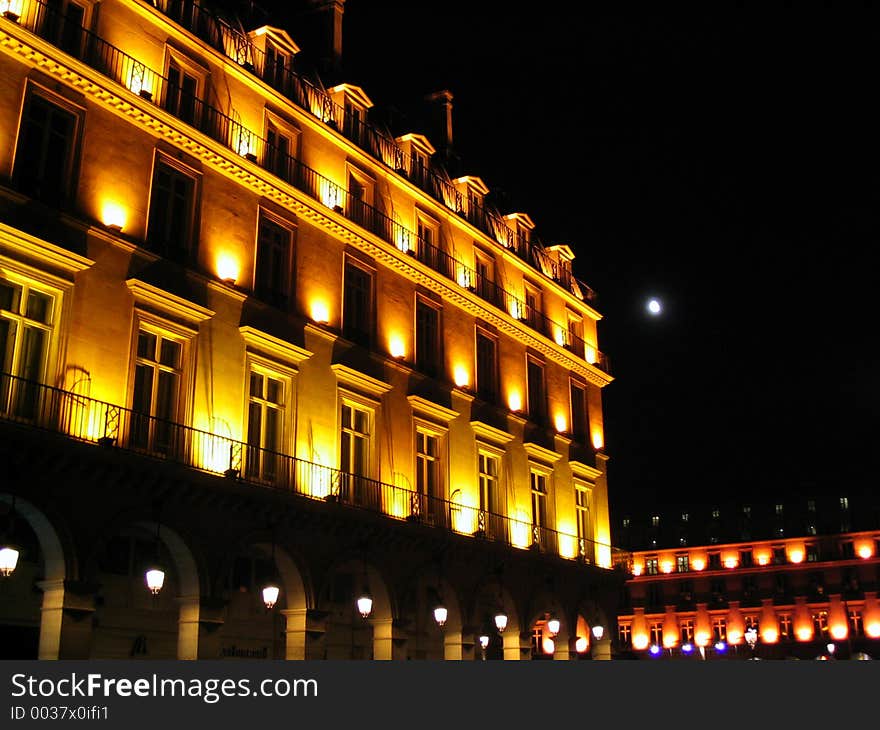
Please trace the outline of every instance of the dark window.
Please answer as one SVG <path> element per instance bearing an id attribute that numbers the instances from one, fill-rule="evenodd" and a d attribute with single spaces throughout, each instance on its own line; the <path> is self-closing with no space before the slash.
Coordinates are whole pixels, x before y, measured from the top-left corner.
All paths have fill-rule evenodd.
<path id="1" fill-rule="evenodd" d="M 496 343 L 494 339 L 477 331 L 476 337 L 477 385 L 477 392 L 480 398 L 489 401 L 494 401 L 497 396 L 497 374 Z"/>
<path id="2" fill-rule="evenodd" d="M 194 179 L 176 168 L 162 162 L 157 162 L 154 173 L 151 196 L 147 235 L 147 241 L 151 249 L 168 257 L 183 262 L 189 261 L 192 257 L 192 240 L 195 183 Z"/>
<path id="3" fill-rule="evenodd" d="M 648 593 L 647 598 L 649 606 L 656 607 L 663 605 L 664 598 L 662 586 L 657 583 L 652 583 L 648 585 Z"/>
<path id="4" fill-rule="evenodd" d="M 784 547 L 773 548 L 773 564 L 786 564 L 786 553 Z"/>
<path id="5" fill-rule="evenodd" d="M 544 379 L 544 368 L 542 364 L 529 359 L 527 363 L 527 374 L 528 410 L 531 420 L 543 424 L 546 420 L 547 406 Z"/>
<path id="6" fill-rule="evenodd" d="M 714 570 L 721 569 L 721 557 L 720 553 L 710 553 L 708 557 L 708 565 L 709 569 Z"/>
<path id="7" fill-rule="evenodd" d="M 440 361 L 439 313 L 438 309 L 422 301 L 417 301 L 416 308 L 416 365 L 419 370 L 431 376 L 436 376 L 439 371 Z"/>
<path id="8" fill-rule="evenodd" d="M 71 55 L 78 57 L 82 56 L 83 21 L 85 12 L 84 8 L 72 2 L 65 2 L 65 0 L 47 0 L 45 10 L 45 19 L 41 34 L 52 43 Z"/>
<path id="9" fill-rule="evenodd" d="M 72 113 L 52 103 L 38 94 L 31 94 L 26 103 L 23 114 L 13 177 L 15 186 L 23 193 L 53 206 L 57 206 L 65 202 L 71 192 L 70 185 L 73 165 L 76 118 Z"/>
<path id="10" fill-rule="evenodd" d="M 572 435 L 579 439 L 584 440 L 587 434 L 587 416 L 586 395 L 584 386 L 573 382 L 570 385 L 571 413 L 571 429 Z"/>
<path id="11" fill-rule="evenodd" d="M 164 107 L 169 112 L 189 124 L 195 124 L 198 107 L 197 93 L 198 87 L 198 81 L 196 77 L 188 72 L 180 65 L 176 61 L 172 60 L 169 65 L 166 94 Z"/>
<path id="12" fill-rule="evenodd" d="M 286 307 L 289 295 L 290 279 L 290 268 L 291 232 L 292 231 L 262 216 L 259 223 L 255 281 L 255 294 L 265 301 L 278 307 Z"/>
<path id="13" fill-rule="evenodd" d="M 343 316 L 343 334 L 347 339 L 366 347 L 370 347 L 372 336 L 372 275 L 360 267 L 346 262 L 344 279 Z"/>
<path id="14" fill-rule="evenodd" d="M 751 550 L 742 550 L 739 554 L 739 561 L 740 567 L 753 567 L 753 554 Z"/>
<path id="15" fill-rule="evenodd" d="M 854 542 L 848 541 L 841 544 L 841 554 L 844 559 L 850 559 L 855 557 Z"/>
<path id="16" fill-rule="evenodd" d="M 277 89 L 283 90 L 286 73 L 287 56 L 274 47 L 270 42 L 267 46 L 264 64 L 263 76 L 267 83 Z"/>
<path id="17" fill-rule="evenodd" d="M 287 182 L 294 182 L 294 145 L 290 135 L 285 134 L 282 130 L 270 124 L 267 130 L 264 165 L 268 170 Z"/>

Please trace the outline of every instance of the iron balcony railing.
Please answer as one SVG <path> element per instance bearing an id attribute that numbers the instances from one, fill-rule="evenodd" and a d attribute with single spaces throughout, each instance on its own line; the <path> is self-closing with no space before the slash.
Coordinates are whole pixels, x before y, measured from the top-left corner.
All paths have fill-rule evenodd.
<path id="1" fill-rule="evenodd" d="M 271 173 L 462 286 L 499 309 L 505 311 L 599 368 L 609 373 L 607 360 L 601 352 L 536 310 L 528 308 L 523 300 L 499 285 L 489 276 L 482 274 L 445 251 L 433 245 L 368 203 L 361 192 L 349 191 L 298 160 L 278 141 L 269 141 L 185 89 L 178 79 L 164 76 L 96 35 L 77 26 L 72 31 L 66 17 L 36 0 L 25 5 L 25 15 L 17 19 L 21 25 L 59 46 L 101 73 Z M 179 240 L 169 241 L 157 240 L 152 232 L 145 245 L 158 253 L 188 263 L 192 263 L 193 249 L 181 246 Z M 316 93 L 314 87 L 304 87 L 306 96 Z M 187 3 L 176 3 L 180 13 Z"/>
<path id="2" fill-rule="evenodd" d="M 391 519 L 420 523 L 437 529 L 481 538 L 521 548 L 529 548 L 588 563 L 610 558 L 616 566 L 625 553 L 609 545 L 512 518 L 460 502 L 422 493 L 360 475 L 304 460 L 250 443 L 187 426 L 137 410 L 94 399 L 84 394 L 69 391 L 0 372 L 0 419 L 62 434 L 74 440 L 137 453 L 153 458 L 220 475 L 245 483 L 381 514 Z"/>
<path id="3" fill-rule="evenodd" d="M 463 196 L 442 168 L 423 164 L 420 156 L 407 156 L 395 139 L 388 131 L 362 118 L 362 113 L 335 103 L 319 83 L 294 70 L 289 59 L 282 54 L 257 48 L 243 29 L 234 25 L 232 21 L 190 0 L 154 0 L 148 3 L 216 50 L 256 76 L 301 108 L 322 120 L 375 159 L 408 179 L 439 202 L 506 247 L 579 298 L 594 303 L 596 299 L 595 291 L 574 277 L 568 267 L 551 259 L 540 242 L 531 240 L 508 226 L 500 214 L 477 200 Z"/>

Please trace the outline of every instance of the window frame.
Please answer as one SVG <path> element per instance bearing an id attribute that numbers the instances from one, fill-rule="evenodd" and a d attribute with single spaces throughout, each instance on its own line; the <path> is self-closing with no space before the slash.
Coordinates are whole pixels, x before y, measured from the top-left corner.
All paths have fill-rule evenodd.
<path id="1" fill-rule="evenodd" d="M 287 311 L 296 297 L 295 286 L 295 248 L 297 228 L 297 224 L 293 221 L 278 215 L 264 207 L 260 205 L 257 216 L 257 227 L 254 248 L 253 284 L 252 289 L 256 297 L 280 309 Z M 273 292 L 268 289 L 262 290 L 259 281 L 261 257 L 261 244 L 264 223 L 286 232 L 287 237 L 284 268 L 282 276 L 281 292 Z"/>
<path id="2" fill-rule="evenodd" d="M 343 337 L 366 348 L 372 348 L 375 341 L 376 303 L 376 269 L 362 261 L 352 256 L 346 255 L 343 261 L 342 292 L 341 321 L 341 330 Z M 366 332 L 354 332 L 351 328 L 352 326 L 346 313 L 347 273 L 350 269 L 356 269 L 369 279 L 368 304 L 367 311 L 365 316 Z M 355 336 L 351 336 L 353 332 Z"/>
<path id="3" fill-rule="evenodd" d="M 202 172 L 158 149 L 154 153 L 147 204 L 146 227 L 144 242 L 146 249 L 164 257 L 175 261 L 174 251 L 169 250 L 170 241 L 154 239 L 152 208 L 156 198 L 156 184 L 159 168 L 163 166 L 176 174 L 189 179 L 191 185 L 187 216 L 186 237 L 182 247 L 184 263 L 192 265 L 197 261 L 199 249 L 200 206 L 202 181 Z M 164 229 L 168 225 L 167 210 Z"/>

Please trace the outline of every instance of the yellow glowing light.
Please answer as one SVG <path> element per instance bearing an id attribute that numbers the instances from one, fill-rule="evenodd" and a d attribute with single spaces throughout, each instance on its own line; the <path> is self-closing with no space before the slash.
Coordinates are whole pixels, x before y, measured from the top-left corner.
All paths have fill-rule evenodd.
<path id="1" fill-rule="evenodd" d="M 639 563 L 634 563 L 633 565 L 632 572 L 634 576 L 640 576 L 643 572 L 644 568 L 643 564 Z"/>
<path id="2" fill-rule="evenodd" d="M 587 362 L 591 364 L 595 364 L 597 360 L 597 350 L 593 347 L 588 344 L 585 348 L 585 358 Z"/>
<path id="3" fill-rule="evenodd" d="M 696 631 L 694 638 L 695 642 L 698 647 L 703 647 L 708 646 L 711 638 L 711 633 L 704 631 Z"/>
<path id="4" fill-rule="evenodd" d="M 788 556 L 791 563 L 795 563 L 796 564 L 802 562 L 804 558 L 804 551 L 799 548 L 792 548 L 789 552 Z"/>
<path id="5" fill-rule="evenodd" d="M 673 632 L 664 630 L 662 634 L 662 641 L 664 648 L 669 649 L 674 648 L 678 642 L 678 638 Z"/>
<path id="6" fill-rule="evenodd" d="M 407 253 L 413 250 L 410 231 L 397 224 L 395 227 L 395 245 L 402 253 Z"/>
<path id="7" fill-rule="evenodd" d="M 668 560 L 662 562 L 660 566 L 662 573 L 667 574 L 672 573 L 674 566 L 672 562 Z"/>
<path id="8" fill-rule="evenodd" d="M 588 639 L 582 636 L 578 636 L 575 643 L 575 651 L 578 653 L 582 653 L 586 652 L 589 647 Z"/>
<path id="9" fill-rule="evenodd" d="M 867 635 L 871 638 L 880 638 L 880 621 L 875 621 L 866 625 L 865 630 Z"/>
<path id="10" fill-rule="evenodd" d="M 701 571 L 705 568 L 706 564 L 705 559 L 701 558 L 695 558 L 690 562 L 690 566 L 696 571 Z"/>
<path id="11" fill-rule="evenodd" d="M 341 205 L 342 198 L 340 188 L 334 183 L 328 180 L 321 180 L 319 185 L 321 201 L 329 208 L 334 209 Z"/>
<path id="12" fill-rule="evenodd" d="M 607 542 L 603 542 L 598 545 L 596 552 L 596 563 L 599 567 L 610 568 L 612 564 L 611 547 Z M 601 533 L 597 538 L 603 541 L 609 540 L 609 536 L 607 533 L 603 535 Z"/>
<path id="13" fill-rule="evenodd" d="M 126 223 L 127 215 L 126 209 L 121 205 L 114 201 L 108 200 L 103 202 L 101 210 L 101 218 L 104 225 L 111 227 L 115 227 L 122 231 Z"/>
<path id="14" fill-rule="evenodd" d="M 770 628 L 762 629 L 761 634 L 761 640 L 765 643 L 776 643 L 778 640 L 778 629 L 770 627 Z"/>
<path id="15" fill-rule="evenodd" d="M 457 270 L 456 279 L 459 285 L 464 288 L 468 288 L 472 286 L 471 271 L 463 265 L 458 265 Z"/>
<path id="16" fill-rule="evenodd" d="M 604 446 L 604 436 L 601 430 L 597 428 L 592 431 L 591 439 L 593 447 L 597 450 L 601 450 Z"/>
<path id="17" fill-rule="evenodd" d="M 858 548 L 857 554 L 863 559 L 870 559 L 873 555 L 873 551 L 872 546 L 868 543 L 862 543 Z"/>
<path id="18" fill-rule="evenodd" d="M 848 633 L 848 628 L 846 623 L 836 623 L 829 627 L 829 632 L 835 640 L 842 640 L 846 638 Z"/>
<path id="19" fill-rule="evenodd" d="M 402 336 L 394 334 L 389 338 L 389 352 L 393 358 L 404 358 L 406 353 L 406 349 Z"/>
<path id="20" fill-rule="evenodd" d="M 513 520 L 511 526 L 511 542 L 515 547 L 524 548 L 528 547 L 531 543 L 530 536 L 530 522 L 525 511 L 520 509 L 516 511 L 517 519 Z"/>
<path id="21" fill-rule="evenodd" d="M 153 80 L 153 73 L 148 73 L 146 67 L 143 63 L 131 59 L 126 86 L 134 93 L 148 99 L 152 99 L 153 90 L 152 86 Z"/>
<path id="22" fill-rule="evenodd" d="M 308 496 L 322 499 L 331 494 L 331 486 L 333 483 L 333 471 L 330 467 L 314 464 L 308 464 L 303 462 L 301 468 L 308 469 L 304 479 L 297 481 L 307 485 L 308 492 Z"/>
<path id="23" fill-rule="evenodd" d="M 542 641 L 542 649 L 544 653 L 549 655 L 554 653 L 555 649 L 555 643 L 552 638 L 548 637 L 544 637 Z"/>
<path id="24" fill-rule="evenodd" d="M 511 298 L 509 305 L 509 311 L 511 316 L 515 319 L 520 319 L 524 317 L 524 305 L 519 299 Z"/>
<path id="25" fill-rule="evenodd" d="M 734 645 L 739 644 L 743 640 L 743 636 L 742 632 L 737 629 L 728 629 L 727 634 L 727 639 L 729 644 Z"/>
<path id="26" fill-rule="evenodd" d="M 315 322 L 324 324 L 329 323 L 329 314 L 326 302 L 319 300 L 313 300 L 310 307 L 311 315 L 311 319 Z"/>
<path id="27" fill-rule="evenodd" d="M 197 464 L 200 468 L 217 473 L 223 473 L 231 467 L 230 461 L 231 445 L 229 438 L 216 434 L 207 435 L 201 432 L 193 432 L 193 443 L 194 451 L 197 455 Z"/>
<path id="28" fill-rule="evenodd" d="M 632 644 L 634 649 L 639 650 L 643 650 L 647 648 L 649 644 L 650 640 L 648 635 L 644 633 L 641 633 L 633 635 L 632 640 Z"/>
<path id="29" fill-rule="evenodd" d="M 556 327 L 554 333 L 554 339 L 557 344 L 561 346 L 565 345 L 567 340 L 566 331 L 560 327 Z"/>
<path id="30" fill-rule="evenodd" d="M 812 629 L 808 627 L 802 627 L 797 629 L 796 633 L 798 640 L 806 642 L 811 640 L 813 635 Z"/>
<path id="31" fill-rule="evenodd" d="M 218 254 L 216 261 L 216 271 L 218 276 L 221 280 L 233 283 L 237 281 L 239 274 L 239 264 L 237 258 L 226 252 Z"/>
<path id="32" fill-rule="evenodd" d="M 3 0 L 0 4 L 0 13 L 7 15 L 14 16 L 16 19 L 20 17 L 23 11 L 23 0 Z"/>
<path id="33" fill-rule="evenodd" d="M 478 522 L 477 518 L 478 512 L 469 495 L 464 495 L 457 502 L 453 502 L 451 509 L 453 528 L 456 531 L 463 534 L 472 534 L 476 531 Z"/>
<path id="34" fill-rule="evenodd" d="M 757 561 L 758 565 L 763 566 L 768 565 L 770 561 L 770 556 L 766 553 L 759 553 L 757 556 Z"/>
<path id="35" fill-rule="evenodd" d="M 558 433 L 565 433 L 567 430 L 567 421 L 566 416 L 560 413 L 555 416 L 554 420 L 555 428 Z"/>
<path id="36" fill-rule="evenodd" d="M 465 366 L 459 364 L 454 366 L 454 383 L 460 388 L 466 388 L 469 384 L 470 380 L 469 373 Z"/>
<path id="37" fill-rule="evenodd" d="M 724 566 L 729 569 L 737 568 L 738 563 L 738 559 L 734 557 L 727 557 L 724 561 Z"/>
<path id="38" fill-rule="evenodd" d="M 522 409 L 522 398 L 521 394 L 517 391 L 511 391 L 508 397 L 508 401 L 509 409 L 514 412 L 520 412 Z"/>
<path id="39" fill-rule="evenodd" d="M 558 536 L 558 544 L 560 556 L 565 558 L 572 559 L 577 556 L 577 539 L 574 535 L 566 534 L 560 532 Z"/>
<path id="40" fill-rule="evenodd" d="M 232 145 L 236 152 L 243 157 L 251 156 L 255 155 L 254 136 L 249 130 L 234 124 L 232 134 L 233 134 Z"/>

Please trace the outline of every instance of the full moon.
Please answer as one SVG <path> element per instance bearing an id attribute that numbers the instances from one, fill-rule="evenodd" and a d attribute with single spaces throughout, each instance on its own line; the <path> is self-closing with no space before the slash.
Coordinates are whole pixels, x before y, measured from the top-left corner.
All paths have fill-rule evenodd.
<path id="1" fill-rule="evenodd" d="M 648 302 L 647 307 L 648 311 L 653 315 L 658 315 L 661 311 L 661 306 L 660 302 L 656 299 L 652 299 Z"/>

